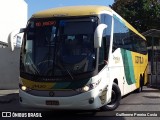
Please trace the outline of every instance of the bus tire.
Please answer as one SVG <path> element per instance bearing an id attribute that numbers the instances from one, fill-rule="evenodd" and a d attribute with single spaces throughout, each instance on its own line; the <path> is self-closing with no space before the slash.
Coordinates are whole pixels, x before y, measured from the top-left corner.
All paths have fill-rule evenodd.
<path id="1" fill-rule="evenodd" d="M 105 111 L 110 111 L 114 110 L 119 106 L 121 98 L 121 92 L 117 84 L 115 83 L 113 83 L 112 87 L 112 91 L 111 102 L 106 105 L 102 106 L 101 109 Z"/>
<path id="2" fill-rule="evenodd" d="M 143 91 L 143 87 L 145 84 L 145 74 L 143 74 L 141 84 L 141 91 Z"/>
<path id="3" fill-rule="evenodd" d="M 139 93 L 143 91 L 144 80 L 144 76 L 140 75 L 139 85 L 140 83 L 139 88 L 138 88 L 134 91 L 137 93 Z"/>

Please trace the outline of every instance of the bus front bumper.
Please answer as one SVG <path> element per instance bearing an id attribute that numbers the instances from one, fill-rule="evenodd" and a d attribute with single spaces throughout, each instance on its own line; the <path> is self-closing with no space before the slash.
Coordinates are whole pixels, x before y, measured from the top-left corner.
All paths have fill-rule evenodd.
<path id="1" fill-rule="evenodd" d="M 22 106 L 38 108 L 56 109 L 73 109 L 86 110 L 90 110 L 100 108 L 102 106 L 101 102 L 102 102 L 98 94 L 100 93 L 96 93 L 95 95 L 95 91 L 91 91 L 83 93 L 78 95 L 67 97 L 44 97 L 36 96 L 29 94 L 25 92 L 20 89 L 19 90 L 19 94 L 20 102 Z M 54 102 L 58 102 L 58 104 L 54 104 Z M 94 96 L 93 94 L 94 92 Z"/>

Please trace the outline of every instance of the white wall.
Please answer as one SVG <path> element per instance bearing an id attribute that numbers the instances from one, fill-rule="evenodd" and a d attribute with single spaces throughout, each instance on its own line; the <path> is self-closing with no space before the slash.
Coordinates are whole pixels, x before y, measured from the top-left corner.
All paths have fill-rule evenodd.
<path id="1" fill-rule="evenodd" d="M 24 28 L 26 26 L 27 22 L 27 7 L 28 7 L 25 1 L 23 0 L 0 0 L 0 41 L 7 43 L 10 43 L 8 38 L 9 38 L 10 33 L 15 30 L 20 28 Z M 19 69 L 19 60 L 20 48 L 17 48 L 13 51 L 12 52 L 10 46 L 6 47 L 8 48 L 0 48 L 0 89 L 14 89 L 18 88 Z"/>
<path id="2" fill-rule="evenodd" d="M 24 27 L 26 26 L 27 18 L 27 7 L 28 7 L 25 1 L 23 0 L 1 0 L 0 3 L 0 41 L 2 41 L 8 43 L 8 38 L 9 32 L 10 34 L 13 30 Z"/>
<path id="3" fill-rule="evenodd" d="M 1 48 L 0 51 L 0 57 L 1 55 L 0 60 L 0 89 L 16 89 L 18 88 L 19 68 L 19 56 L 20 52 L 19 48 L 16 48 L 13 53 L 10 49 L 11 48 Z"/>

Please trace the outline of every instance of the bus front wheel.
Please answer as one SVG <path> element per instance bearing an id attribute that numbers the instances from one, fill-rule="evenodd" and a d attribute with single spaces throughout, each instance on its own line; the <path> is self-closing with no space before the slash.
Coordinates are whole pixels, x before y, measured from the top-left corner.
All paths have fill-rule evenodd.
<path id="1" fill-rule="evenodd" d="M 111 102 L 106 105 L 102 106 L 102 110 L 109 111 L 115 110 L 119 105 L 120 104 L 121 96 L 121 92 L 117 84 L 115 83 L 113 83 L 112 88 Z"/>

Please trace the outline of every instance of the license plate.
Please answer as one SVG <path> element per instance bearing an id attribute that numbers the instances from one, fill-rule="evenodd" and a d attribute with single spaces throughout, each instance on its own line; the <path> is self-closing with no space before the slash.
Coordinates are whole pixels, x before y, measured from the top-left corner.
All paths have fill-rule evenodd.
<path id="1" fill-rule="evenodd" d="M 59 101 L 53 100 L 47 100 L 46 103 L 46 105 L 59 105 Z"/>

